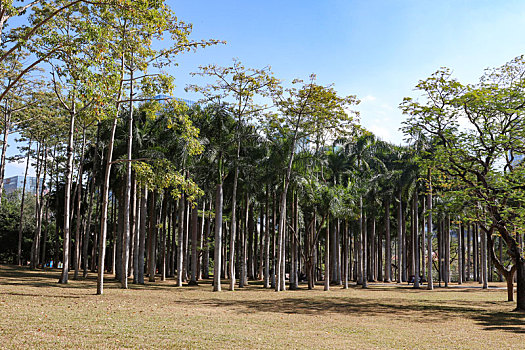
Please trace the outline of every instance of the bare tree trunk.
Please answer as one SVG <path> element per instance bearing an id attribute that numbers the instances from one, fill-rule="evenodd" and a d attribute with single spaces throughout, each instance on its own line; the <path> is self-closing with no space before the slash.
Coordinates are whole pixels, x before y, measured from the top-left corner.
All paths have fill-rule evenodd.
<path id="1" fill-rule="evenodd" d="M 148 234 L 150 240 L 149 251 L 149 259 L 148 266 L 149 282 L 155 282 L 155 278 L 157 263 L 156 249 L 157 241 L 157 230 L 156 205 L 156 201 L 157 193 L 155 189 L 151 193 L 151 201 L 150 206 Z"/>
<path id="2" fill-rule="evenodd" d="M 368 253 L 367 249 L 368 245 L 368 239 L 367 218 L 366 214 L 362 209 L 362 202 L 361 205 L 361 209 L 362 213 L 361 217 L 362 225 L 361 237 L 362 245 L 362 263 L 363 267 L 362 274 L 362 288 L 368 288 L 368 272 L 369 266 L 368 261 Z"/>
<path id="3" fill-rule="evenodd" d="M 254 213 L 254 205 L 250 206 L 247 218 L 247 240 L 248 244 L 247 249 L 247 269 L 246 273 L 247 277 L 247 280 L 251 279 L 255 279 L 254 272 L 254 261 L 255 257 L 254 252 L 254 246 L 256 247 L 256 238 L 254 241 L 254 221 L 253 217 Z"/>
<path id="4" fill-rule="evenodd" d="M 39 141 L 36 154 L 37 163 L 36 161 L 36 171 L 37 175 L 36 180 L 35 203 L 35 213 L 36 229 L 35 229 L 31 248 L 30 255 L 30 268 L 35 269 L 38 265 L 38 259 L 37 250 L 39 246 L 40 234 L 39 224 L 40 220 L 39 216 L 40 212 L 40 207 L 41 203 L 40 198 L 39 183 L 41 168 L 41 160 L 42 142 Z"/>
<path id="5" fill-rule="evenodd" d="M 324 280 L 324 291 L 328 291 L 330 288 L 330 274 L 329 276 L 330 270 L 330 222 L 329 215 L 326 222 L 326 231 L 325 252 L 325 259 Z"/>
<path id="6" fill-rule="evenodd" d="M 264 213 L 265 215 L 265 208 L 264 204 L 260 201 L 260 208 L 259 206 L 260 211 L 259 216 L 259 228 L 258 233 L 259 241 L 258 263 L 258 271 L 257 276 L 259 280 L 264 281 L 264 261 L 265 263 L 264 255 L 265 239 L 264 234 L 265 218 Z"/>
<path id="7" fill-rule="evenodd" d="M 140 217 L 139 240 L 138 256 L 137 273 L 137 284 L 144 284 L 144 266 L 145 256 L 146 234 L 147 210 L 148 192 L 146 188 L 142 186 L 141 190 L 140 205 Z"/>
<path id="8" fill-rule="evenodd" d="M 182 195 L 179 200 L 179 212 L 178 235 L 177 258 L 177 286 L 181 288 L 183 281 L 183 265 L 184 261 L 183 258 L 184 250 L 183 252 L 184 236 L 184 224 L 185 202 L 184 195 Z M 215 214 L 218 215 L 220 214 Z"/>
<path id="9" fill-rule="evenodd" d="M 237 232 L 237 218 L 236 214 L 237 200 L 237 193 L 238 171 L 238 166 L 236 163 L 235 169 L 233 186 L 232 203 L 232 212 L 231 225 L 230 248 L 230 258 L 229 256 L 230 270 L 229 272 L 230 276 L 230 283 L 229 290 L 234 292 L 235 288 L 235 244 Z M 237 153 L 239 154 L 240 146 L 240 142 L 239 140 Z"/>
<path id="10" fill-rule="evenodd" d="M 240 265 L 239 284 L 239 288 L 245 287 L 247 283 L 246 279 L 247 271 L 247 253 L 246 255 L 247 248 L 247 244 L 246 239 L 248 228 L 249 207 L 250 205 L 248 192 L 246 192 L 245 203 L 245 211 L 243 219 L 244 222 L 239 232 L 240 237 Z"/>
<path id="11" fill-rule="evenodd" d="M 476 225 L 472 225 L 472 253 L 473 267 L 474 281 L 477 281 L 481 283 L 480 279 L 479 278 L 479 246 L 478 231 Z"/>
<path id="12" fill-rule="evenodd" d="M 197 285 L 197 245 L 198 223 L 198 207 L 195 205 L 192 210 L 191 217 L 191 277 L 188 285 Z"/>
<path id="13" fill-rule="evenodd" d="M 447 214 L 445 220 L 444 242 L 445 248 L 444 254 L 445 252 L 444 260 L 445 264 L 444 269 L 444 277 L 445 287 L 449 287 L 448 286 L 450 282 L 450 237 L 451 233 L 450 226 L 450 216 L 451 215 Z"/>
<path id="14" fill-rule="evenodd" d="M 276 289 L 277 282 L 276 284 L 276 279 L 277 273 L 276 268 L 277 264 L 276 260 L 277 254 L 276 256 L 277 242 L 277 234 L 275 230 L 276 222 L 276 209 L 277 205 L 276 194 L 274 190 L 273 194 L 272 209 L 272 263 L 271 286 L 271 287 Z"/>
<path id="15" fill-rule="evenodd" d="M 269 203 L 269 193 L 268 184 L 266 184 L 266 193 L 265 214 L 265 218 L 266 224 L 265 222 L 264 243 L 264 288 L 270 288 L 270 238 L 269 234 L 270 230 L 270 226 Z"/>
<path id="16" fill-rule="evenodd" d="M 458 237 L 457 257 L 458 263 L 458 283 L 460 286 L 463 282 L 463 271 L 464 273 L 463 263 L 464 259 L 463 258 L 463 243 L 464 229 L 464 225 L 465 224 L 461 223 L 459 224 Z"/>
<path id="17" fill-rule="evenodd" d="M 426 275 L 426 236 L 425 223 L 426 203 L 426 199 L 424 195 L 422 198 L 422 215 L 421 236 L 421 257 L 420 261 L 421 271 L 421 276 L 425 277 Z"/>
<path id="18" fill-rule="evenodd" d="M 414 288 L 420 288 L 419 278 L 420 274 L 420 266 L 419 251 L 420 253 L 419 244 L 419 219 L 418 204 L 419 204 L 417 191 L 416 191 L 413 198 L 414 216 L 414 236 L 413 243 L 415 247 L 414 250 L 415 269 L 414 278 Z"/>
<path id="19" fill-rule="evenodd" d="M 349 285 L 348 286 L 349 276 L 349 252 L 350 250 L 349 243 L 348 222 L 345 218 L 344 222 L 343 235 L 343 289 L 348 289 Z"/>
<path id="20" fill-rule="evenodd" d="M 74 273 L 74 280 L 78 279 L 79 269 L 80 269 L 81 253 L 80 247 L 81 245 L 81 235 L 80 231 L 81 221 L 81 208 L 83 188 L 83 169 L 84 157 L 86 142 L 86 129 L 84 126 L 83 130 L 82 143 L 80 158 L 80 161 L 78 169 L 77 182 L 77 201 L 76 214 L 75 237 L 75 250 Z M 86 242 L 83 243 L 86 244 Z"/>
<path id="21" fill-rule="evenodd" d="M 471 233 L 470 224 L 467 224 L 466 230 L 467 240 L 467 264 L 466 269 L 467 267 L 466 276 L 466 281 L 470 281 L 471 277 L 471 240 L 472 242 L 471 236 L 472 238 Z"/>
<path id="22" fill-rule="evenodd" d="M 97 268 L 97 257 L 98 241 L 99 233 L 98 235 L 98 230 L 95 229 L 93 233 L 94 233 L 94 238 L 92 247 L 91 266 L 91 272 L 95 272 Z M 97 196 L 96 213 L 95 217 L 99 220 L 100 220 L 101 208 L 102 204 L 101 201 L 102 197 L 100 195 L 100 190 Z M 100 221 L 94 223 L 100 227 Z M 99 186 L 99 190 L 101 189 Z"/>
<path id="23" fill-rule="evenodd" d="M 212 200 L 210 195 L 208 214 L 207 220 L 206 218 L 205 223 L 205 227 L 203 251 L 202 276 L 205 279 L 209 279 L 209 270 L 210 250 L 210 246 L 209 244 L 211 236 L 211 220 Z M 220 256 L 220 250 L 219 252 L 219 258 Z M 204 217 L 204 212 L 203 215 Z M 220 268 L 219 271 L 220 273 Z"/>
<path id="24" fill-rule="evenodd" d="M 28 145 L 28 148 L 26 161 L 26 165 L 23 184 L 20 211 L 19 233 L 18 238 L 17 260 L 18 266 L 22 265 L 22 248 L 23 226 L 23 219 L 24 211 L 25 197 L 27 178 L 30 161 L 30 157 L 32 141 L 30 138 Z M 58 225 L 57 228 L 58 230 Z"/>
<path id="25" fill-rule="evenodd" d="M 76 113 L 73 107 L 70 117 L 70 123 L 68 144 L 67 151 L 66 179 L 65 189 L 64 220 L 64 225 L 63 234 L 64 238 L 63 247 L 63 267 L 59 283 L 64 284 L 68 284 L 69 258 L 70 232 L 70 216 L 71 212 L 70 208 L 71 202 L 71 189 L 72 183 L 73 161 L 73 143 L 75 120 L 75 115 Z"/>
<path id="26" fill-rule="evenodd" d="M 8 138 L 11 126 L 10 124 L 11 120 L 11 112 L 9 106 L 9 102 L 6 98 L 5 104 L 3 132 L 2 148 L 1 152 L 0 165 L 0 208 L 3 194 L 4 183 L 5 173 L 5 166 L 6 162 L 5 162 L 8 143 Z"/>
<path id="27" fill-rule="evenodd" d="M 282 232 L 281 230 L 282 236 L 281 245 L 279 245 L 281 256 L 280 274 L 281 286 L 280 290 L 282 291 L 286 290 L 285 277 L 286 257 L 287 225 L 286 226 L 287 218 L 287 207 L 285 204 L 284 215 L 280 215 L 279 219 L 284 221 Z"/>
<path id="28" fill-rule="evenodd" d="M 161 210 L 161 216 L 159 228 L 160 228 L 160 259 L 160 263 L 159 272 L 161 276 L 161 281 L 166 281 L 166 262 L 167 264 L 166 256 L 166 252 L 167 244 L 166 240 L 167 232 L 166 223 L 168 200 L 168 192 L 164 191 Z"/>
<path id="29" fill-rule="evenodd" d="M 88 271 L 89 258 L 88 254 L 89 250 L 89 245 L 91 229 L 92 211 L 93 205 L 93 201 L 95 189 L 95 172 L 90 180 L 89 191 L 88 210 L 85 221 L 83 225 L 83 230 L 82 234 L 83 246 L 82 245 L 83 251 L 82 255 L 83 259 L 83 279 L 87 279 Z"/>
<path id="30" fill-rule="evenodd" d="M 221 273 L 222 261 L 221 257 L 222 251 L 222 222 L 223 200 L 223 192 L 222 183 L 218 183 L 216 188 L 215 219 L 215 226 L 214 249 L 214 262 L 213 285 L 213 291 L 221 291 Z"/>
<path id="31" fill-rule="evenodd" d="M 171 210 L 171 229 L 172 239 L 171 246 L 172 244 L 170 261 L 171 267 L 171 273 L 170 277 L 176 277 L 177 265 L 177 233 L 178 211 L 178 202 L 173 200 L 173 204 Z"/>
<path id="32" fill-rule="evenodd" d="M 481 234 L 481 255 L 482 273 L 482 277 L 483 289 L 488 289 L 488 269 L 487 262 L 488 264 L 487 251 L 487 234 L 489 233 L 483 232 Z"/>
<path id="33" fill-rule="evenodd" d="M 433 237 L 432 228 L 432 191 L 431 176 L 431 172 L 429 168 L 428 173 L 428 201 L 427 208 L 428 212 L 427 219 L 427 244 L 428 250 L 427 281 L 428 285 L 427 288 L 429 290 L 433 290 L 432 264 L 432 235 Z"/>
<path id="34" fill-rule="evenodd" d="M 399 200 L 398 207 L 398 218 L 397 222 L 398 226 L 398 235 L 397 258 L 398 271 L 397 276 L 397 283 L 402 283 L 403 258 L 403 248 L 404 244 L 403 235 L 403 227 L 402 222 L 403 224 L 402 205 L 402 197 L 400 189 L 398 200 Z"/>
<path id="35" fill-rule="evenodd" d="M 139 256 L 140 234 L 140 220 L 141 214 L 140 203 L 140 199 L 138 195 L 138 186 L 137 181 L 134 174 L 133 180 L 132 199 L 132 204 L 131 208 L 133 213 L 133 218 L 131 224 L 131 231 L 133 234 L 133 255 L 132 264 L 133 284 L 138 284 Z"/>
<path id="36" fill-rule="evenodd" d="M 299 228 L 298 223 L 298 198 L 297 193 L 295 190 L 293 193 L 293 207 L 292 216 L 293 224 L 293 231 L 291 237 L 291 260 L 290 283 L 290 289 L 294 290 L 298 288 L 298 248 L 298 240 L 297 242 Z"/>
<path id="37" fill-rule="evenodd" d="M 172 234 L 171 236 L 172 228 L 172 210 L 173 212 L 172 205 L 173 207 L 172 201 L 168 201 L 167 211 L 166 215 L 166 250 L 167 248 L 166 255 L 166 277 L 173 277 L 172 270 L 173 272 L 172 265 L 172 254 L 173 256 L 172 247 Z"/>
<path id="38" fill-rule="evenodd" d="M 97 283 L 97 294 L 99 295 L 103 294 L 103 287 L 105 256 L 107 229 L 107 218 L 109 195 L 109 185 L 112 163 L 114 139 L 119 116 L 120 116 L 120 107 L 121 105 L 120 100 L 124 81 L 123 77 L 124 71 L 124 58 L 122 55 L 120 66 L 120 83 L 118 92 L 116 98 L 117 103 L 110 136 L 106 159 L 106 167 L 103 186 L 102 197 L 102 203 L 101 224 L 99 244 L 99 257 Z"/>
<path id="39" fill-rule="evenodd" d="M 375 253 L 375 247 L 376 227 L 376 223 L 375 218 L 372 217 L 370 220 L 371 225 L 370 230 L 370 242 L 368 245 L 370 248 L 370 255 L 369 253 L 370 259 L 369 257 L 370 264 L 368 269 L 370 270 L 369 276 L 369 281 L 371 282 L 375 282 L 376 278 L 376 272 L 375 274 L 376 269 L 375 258 L 376 254 Z"/>
<path id="40" fill-rule="evenodd" d="M 203 244 L 203 240 L 205 227 L 205 222 L 206 202 L 206 198 L 203 198 L 202 215 L 200 222 L 197 240 L 198 244 L 197 260 L 196 269 L 197 277 L 196 275 L 197 280 L 201 280 L 202 278 L 202 262 L 204 254 Z"/>
<path id="41" fill-rule="evenodd" d="M 391 270 L 392 272 L 391 264 L 392 266 L 391 245 L 390 222 L 390 202 L 388 197 L 385 202 L 385 224 L 384 222 L 385 228 L 385 266 L 384 264 L 385 272 L 385 277 L 384 282 L 392 282 L 392 275 Z"/>
<path id="42" fill-rule="evenodd" d="M 525 260 L 522 256 L 516 261 L 517 269 L 517 293 L 516 297 L 517 301 L 517 306 L 516 310 L 521 311 L 525 311 Z M 512 281 L 514 279 L 508 278 Z"/>

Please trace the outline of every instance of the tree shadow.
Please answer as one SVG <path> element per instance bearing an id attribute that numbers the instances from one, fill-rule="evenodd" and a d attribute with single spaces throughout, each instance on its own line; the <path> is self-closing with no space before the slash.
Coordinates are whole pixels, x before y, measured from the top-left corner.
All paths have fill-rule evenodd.
<path id="1" fill-rule="evenodd" d="M 232 293 L 226 291 L 229 281 L 223 280 L 225 292 L 219 294 L 211 293 L 212 280 L 200 280 L 198 286 L 190 286 L 176 287 L 174 278 L 161 282 L 159 278 L 156 283 L 147 283 L 143 285 L 129 284 L 131 290 L 150 291 L 160 290 L 171 291 L 176 295 L 185 291 L 210 291 L 209 297 L 187 298 L 170 298 L 170 303 L 218 308 L 227 308 L 242 314 L 261 313 L 316 315 L 326 315 L 333 314 L 394 317 L 398 319 L 405 319 L 409 322 L 432 323 L 459 318 L 465 318 L 473 320 L 489 331 L 501 331 L 525 335 L 525 314 L 516 312 L 490 311 L 496 306 L 503 306 L 507 302 L 481 301 L 474 303 L 466 298 L 462 300 L 418 300 L 412 301 L 405 298 L 386 298 L 379 302 L 367 298 L 347 296 L 313 293 L 309 297 L 306 286 L 301 285 L 298 291 L 290 291 L 272 295 L 272 289 L 262 289 L 260 283 L 250 283 L 246 288 L 236 289 L 235 293 L 246 294 L 241 298 L 232 298 Z M 66 285 L 58 284 L 59 270 L 31 270 L 24 268 L 0 265 L 0 285 L 44 287 L 79 290 L 83 289 L 88 292 L 70 295 L 46 293 L 44 296 L 33 292 L 0 291 L 0 294 L 19 296 L 31 296 L 78 299 L 94 294 L 96 276 L 90 274 L 87 279 L 78 280 Z M 466 294 L 476 292 L 476 289 L 450 289 L 440 288 L 432 292 L 422 289 L 418 290 L 406 285 L 374 286 L 366 290 L 366 293 L 391 292 L 395 289 L 396 293 L 437 293 L 460 292 Z M 117 289 L 121 285 L 107 274 L 104 288 Z M 349 289 L 358 290 L 360 286 L 351 285 Z M 338 292 L 344 291 L 335 286 Z"/>
<path id="2" fill-rule="evenodd" d="M 411 322 L 426 323 L 432 323 L 459 318 L 469 318 L 482 325 L 485 330 L 500 330 L 514 333 L 525 334 L 525 314 L 510 312 L 504 312 L 484 311 L 498 302 L 482 302 L 476 303 L 476 307 L 472 307 L 472 302 L 466 301 L 452 301 L 438 301 L 408 304 L 406 300 L 397 299 L 376 303 L 365 298 L 347 297 L 326 297 L 312 296 L 312 298 L 297 297 L 278 299 L 227 300 L 218 298 L 193 300 L 194 304 L 222 308 L 232 308 L 243 314 L 260 313 L 269 313 L 315 315 L 342 314 L 346 315 L 379 316 L 390 316 L 400 319 L 406 319 Z M 187 303 L 188 299 L 182 302 Z"/>

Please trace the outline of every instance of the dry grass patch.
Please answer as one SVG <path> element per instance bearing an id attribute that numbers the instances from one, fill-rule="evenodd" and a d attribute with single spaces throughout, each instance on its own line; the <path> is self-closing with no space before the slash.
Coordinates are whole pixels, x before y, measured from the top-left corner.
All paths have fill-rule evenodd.
<path id="1" fill-rule="evenodd" d="M 257 348 L 338 348 L 350 349 L 401 348 L 436 349 L 525 348 L 525 315 L 512 312 L 514 304 L 505 302 L 506 291 L 502 289 L 455 288 L 430 290 L 414 290 L 404 286 L 377 284 L 366 290 L 354 287 L 346 291 L 334 286 L 330 292 L 303 290 L 278 293 L 265 290 L 258 283 L 234 292 L 213 293 L 208 280 L 198 286 L 177 288 L 173 280 L 140 286 L 131 285 L 130 290 L 121 290 L 115 282 L 107 282 L 104 296 L 95 296 L 95 276 L 91 274 L 87 280 L 72 281 L 66 286 L 57 284 L 59 271 L 37 271 L 0 265 L 0 347 L 9 348 L 218 348 L 236 349 Z M 479 287 L 476 282 L 465 287 Z"/>

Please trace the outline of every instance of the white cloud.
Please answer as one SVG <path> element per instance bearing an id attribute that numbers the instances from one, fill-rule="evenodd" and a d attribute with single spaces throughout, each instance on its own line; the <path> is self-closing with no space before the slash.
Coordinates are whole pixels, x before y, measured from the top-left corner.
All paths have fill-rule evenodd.
<path id="1" fill-rule="evenodd" d="M 388 129 L 385 127 L 374 124 L 375 125 L 370 126 L 369 129 L 372 132 L 379 138 L 384 140 L 388 140 L 392 139 L 392 135 L 393 136 L 389 129 Z"/>
<path id="2" fill-rule="evenodd" d="M 363 102 L 371 102 L 376 100 L 376 97 L 371 95 L 368 95 L 360 99 L 362 103 Z"/>
<path id="3" fill-rule="evenodd" d="M 5 177 L 8 178 L 14 176 L 23 176 L 25 172 L 26 164 L 26 159 L 22 160 L 24 161 L 18 162 L 10 162 L 6 164 L 5 173 Z M 30 165 L 28 172 L 28 176 L 36 176 L 34 168 Z"/>

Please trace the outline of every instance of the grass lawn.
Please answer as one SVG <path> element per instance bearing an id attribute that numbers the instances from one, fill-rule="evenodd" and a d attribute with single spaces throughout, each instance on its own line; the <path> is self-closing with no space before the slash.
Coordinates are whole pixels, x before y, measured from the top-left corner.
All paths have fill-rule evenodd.
<path id="1" fill-rule="evenodd" d="M 313 292 L 305 289 L 278 293 L 264 289 L 257 283 L 241 290 L 212 293 L 209 280 L 195 287 L 176 287 L 173 279 L 143 286 L 130 285 L 130 290 L 120 290 L 116 282 L 107 282 L 104 296 L 97 296 L 95 275 L 90 275 L 88 280 L 72 281 L 66 286 L 57 284 L 59 271 L 31 271 L 26 268 L 0 265 L 0 348 L 12 349 L 43 348 L 214 348 L 236 349 L 259 348 L 321 348 L 364 349 L 384 348 L 411 349 L 525 349 L 525 314 L 513 313 L 514 303 L 506 302 L 506 291 L 502 289 L 457 288 L 415 291 L 405 285 L 387 284 L 374 284 L 367 291 L 353 286 L 348 291 L 335 286 L 327 293 L 319 285 Z M 467 283 L 466 287 L 478 287 L 479 283 Z M 503 286 L 496 282 L 490 286 Z"/>

